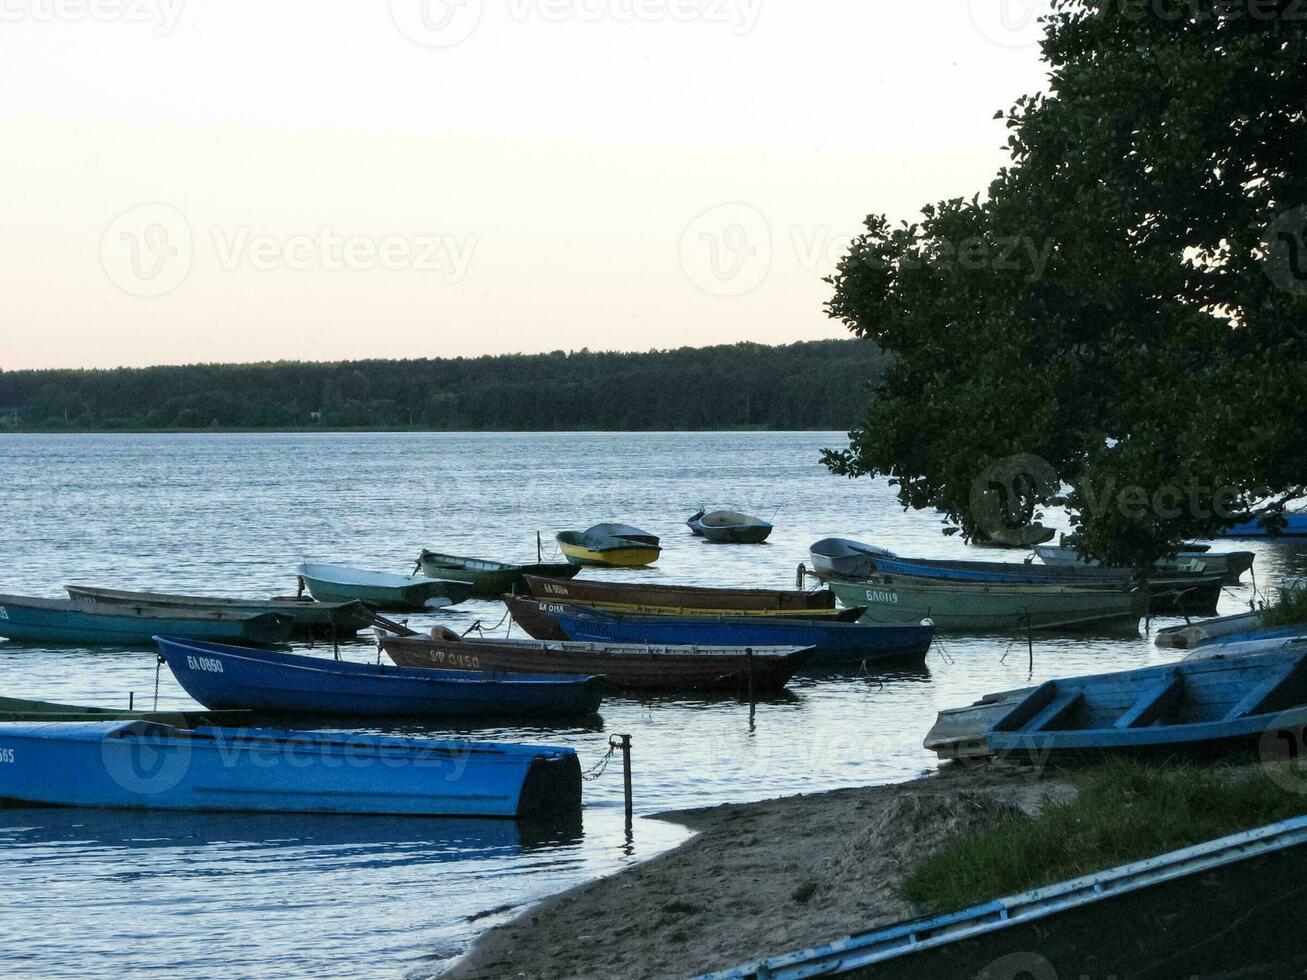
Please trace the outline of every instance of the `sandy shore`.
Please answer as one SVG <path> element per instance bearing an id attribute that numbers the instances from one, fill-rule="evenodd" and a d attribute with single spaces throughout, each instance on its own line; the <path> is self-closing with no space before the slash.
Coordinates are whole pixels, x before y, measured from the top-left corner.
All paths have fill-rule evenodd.
<path id="1" fill-rule="evenodd" d="M 907 868 L 950 836 L 976 826 L 1013 807 L 1033 814 L 1048 794 L 1067 792 L 1065 784 L 1039 780 L 1030 770 L 951 767 L 927 778 L 888 786 L 855 789 L 659 815 L 699 832 L 678 849 L 621 873 L 579 887 L 531 908 L 516 920 L 488 932 L 446 976 L 452 980 L 685 977 L 781 953 L 899 920 L 916 912 L 898 897 L 896 887 Z"/>

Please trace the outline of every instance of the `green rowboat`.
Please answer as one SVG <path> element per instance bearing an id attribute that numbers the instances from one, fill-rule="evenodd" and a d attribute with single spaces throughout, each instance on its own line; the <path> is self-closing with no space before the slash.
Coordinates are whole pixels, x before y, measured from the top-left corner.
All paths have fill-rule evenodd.
<path id="1" fill-rule="evenodd" d="M 473 596 L 473 586 L 466 582 L 367 571 L 340 566 L 306 563 L 299 566 L 298 575 L 316 600 L 323 602 L 341 602 L 360 601 L 375 609 L 385 611 L 423 611 L 439 609 L 465 601 Z"/>
<path id="2" fill-rule="evenodd" d="M 465 582 L 472 585 L 476 597 L 494 599 L 504 594 L 511 594 L 525 591 L 523 576 L 527 575 L 555 579 L 569 579 L 580 573 L 581 567 L 568 563 L 511 564 L 489 560 L 458 556 L 424 550 L 418 560 L 418 568 L 425 577 Z"/>
<path id="3" fill-rule="evenodd" d="M 995 584 L 927 579 L 895 574 L 875 576 L 861 580 L 827 577 L 826 584 L 846 607 L 867 607 L 862 621 L 882 623 L 916 623 L 929 617 L 940 631 L 960 633 L 1023 630 L 1061 630 L 1084 629 L 1137 630 L 1139 619 L 1147 613 L 1147 591 L 1141 588 L 1115 589 L 1007 583 Z"/>
<path id="4" fill-rule="evenodd" d="M 205 725 L 233 727 L 249 725 L 253 712 L 241 710 L 195 711 L 159 711 L 145 712 L 107 708 L 78 706 L 16 698 L 0 697 L 0 722 L 81 722 L 104 721 L 149 721 L 188 729 Z"/>

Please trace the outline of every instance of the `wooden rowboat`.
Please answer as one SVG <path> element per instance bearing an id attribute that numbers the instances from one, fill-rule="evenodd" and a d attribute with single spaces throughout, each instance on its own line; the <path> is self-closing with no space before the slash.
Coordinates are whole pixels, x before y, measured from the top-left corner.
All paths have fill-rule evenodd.
<path id="1" fill-rule="evenodd" d="M 237 708 L 289 714 L 387 717 L 456 716 L 521 717 L 593 715 L 603 698 L 599 678 L 587 676 L 501 675 L 462 671 L 417 670 L 218 645 L 177 642 L 157 637 L 160 654 L 184 690 L 198 702 L 212 709 Z"/>
<path id="2" fill-rule="evenodd" d="M 769 522 L 738 512 L 720 510 L 707 513 L 700 512 L 686 521 L 692 532 L 714 543 L 723 544 L 754 544 L 761 543 L 767 539 L 773 530 L 773 525 Z"/>
<path id="3" fill-rule="evenodd" d="M 374 624 L 374 613 L 361 602 L 316 602 L 310 598 L 252 599 L 195 596 L 126 591 L 92 587 L 71 585 L 64 587 L 72 598 L 108 604 L 127 605 L 148 605 L 201 612 L 272 613 L 291 617 L 293 635 L 303 637 L 348 637 Z"/>
<path id="4" fill-rule="evenodd" d="M 252 717 L 250 711 L 191 711 L 187 710 L 147 712 L 112 708 L 82 706 L 6 697 L 0 697 L 0 722 L 71 722 L 143 720 L 191 728 L 202 725 L 222 725 L 235 726 L 248 724 Z"/>
<path id="5" fill-rule="evenodd" d="M 311 563 L 299 565 L 298 574 L 316 600 L 327 602 L 343 602 L 360 601 L 377 610 L 390 611 L 419 611 L 442 608 L 459 603 L 473 597 L 474 587 L 467 582 L 367 571 L 348 567 Z"/>
<path id="6" fill-rule="evenodd" d="M 0 595 L 0 636 L 16 642 L 53 644 L 116 646 L 148 646 L 153 636 L 161 632 L 180 637 L 262 645 L 274 645 L 288 642 L 293 624 L 290 617 L 276 613 L 253 614 L 239 611 L 185 609 L 165 606 L 112 604 L 70 599 L 53 599 Z"/>
<path id="7" fill-rule="evenodd" d="M 580 573 L 580 566 L 568 563 L 511 564 L 488 560 L 464 557 L 424 550 L 417 561 L 420 573 L 431 578 L 466 582 L 473 585 L 475 597 L 493 599 L 502 594 L 521 591 L 523 577 L 528 574 L 544 578 L 568 579 Z"/>
<path id="8" fill-rule="evenodd" d="M 655 562 L 661 554 L 659 537 L 628 525 L 607 523 L 595 525 L 585 531 L 565 531 L 555 535 L 560 549 L 570 564 L 581 566 L 643 567 Z"/>
<path id="9" fill-rule="evenodd" d="M 448 631 L 434 631 L 431 637 L 383 637 L 382 646 L 395 663 L 405 667 L 450 670 L 506 671 L 542 674 L 600 674 L 616 689 L 636 693 L 701 691 L 743 693 L 752 685 L 755 695 L 764 696 L 781 691 L 792 676 L 810 657 L 809 649 L 794 647 L 757 647 L 748 652 L 738 647 L 642 645 L 521 640 L 463 639 Z"/>
<path id="10" fill-rule="evenodd" d="M 524 580 L 528 595 L 590 606 L 603 604 L 636 606 L 644 608 L 661 607 L 671 610 L 699 609 L 737 614 L 748 612 L 798 614 L 806 612 L 829 612 L 835 608 L 835 594 L 829 590 L 813 591 L 754 589 L 726 589 L 641 583 L 613 583 L 585 579 L 562 582 L 527 575 Z"/>
<path id="11" fill-rule="evenodd" d="M 547 746 L 389 737 L 360 733 L 315 733 L 275 730 L 208 728 L 187 730 L 142 721 L 57 724 L 0 723 L 0 799 L 30 804 L 145 809 L 529 818 L 580 811 L 581 773 L 574 749 Z"/>

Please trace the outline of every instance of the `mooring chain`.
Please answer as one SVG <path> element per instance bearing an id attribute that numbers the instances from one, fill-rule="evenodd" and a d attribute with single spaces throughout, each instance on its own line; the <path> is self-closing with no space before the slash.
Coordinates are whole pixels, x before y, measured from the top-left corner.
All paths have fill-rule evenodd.
<path id="1" fill-rule="evenodd" d="M 159 691 L 161 667 L 166 663 L 164 656 L 160 653 L 156 655 L 156 671 L 154 687 L 154 712 L 158 710 Z"/>
<path id="2" fill-rule="evenodd" d="M 606 770 L 617 748 L 617 744 L 610 739 L 607 753 L 593 766 L 582 773 L 583 780 L 590 781 L 596 780 L 602 776 Z"/>

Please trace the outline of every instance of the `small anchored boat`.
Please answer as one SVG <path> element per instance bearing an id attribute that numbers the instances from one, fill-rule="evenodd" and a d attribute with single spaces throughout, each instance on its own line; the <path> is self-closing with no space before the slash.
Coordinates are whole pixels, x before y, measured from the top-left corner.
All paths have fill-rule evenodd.
<path id="1" fill-rule="evenodd" d="M 545 746 L 387 737 L 361 733 L 319 733 L 253 729 L 198 728 L 192 731 L 144 721 L 0 724 L 0 799 L 27 804 L 146 809 L 530 818 L 580 810 L 581 770 L 573 749 Z"/>
<path id="2" fill-rule="evenodd" d="M 442 608 L 460 603 L 472 597 L 475 590 L 469 582 L 368 571 L 349 567 L 305 562 L 298 567 L 298 575 L 315 599 L 324 602 L 345 602 L 360 601 L 375 609 L 383 611 L 419 611 Z"/>
<path id="3" fill-rule="evenodd" d="M 74 645 L 116 646 L 148 646 L 153 636 L 162 632 L 179 637 L 256 645 L 278 645 L 290 640 L 293 625 L 291 617 L 273 612 L 255 614 L 239 611 L 213 610 L 193 610 L 144 604 L 111 604 L 71 599 L 48 599 L 0 594 L 0 636 L 16 642 Z"/>
<path id="4" fill-rule="evenodd" d="M 772 532 L 773 527 L 771 523 L 743 513 L 722 510 L 705 513 L 701 511 L 694 515 L 686 522 L 693 533 L 713 543 L 726 544 L 755 544 L 764 542 Z"/>
<path id="5" fill-rule="evenodd" d="M 456 670 L 506 671 L 545 674 L 598 674 L 618 690 L 635 693 L 702 691 L 744 693 L 751 687 L 761 697 L 781 691 L 794 673 L 811 657 L 806 647 L 755 647 L 682 646 L 461 638 L 447 630 L 433 630 L 430 637 L 382 637 L 383 648 L 395 663 L 405 667 Z"/>
<path id="6" fill-rule="evenodd" d="M 584 716 L 596 712 L 602 699 L 602 685 L 596 677 L 419 670 L 209 644 L 187 643 L 157 637 L 160 654 L 184 690 L 199 703 L 211 709 L 247 709 L 286 714 L 399 717 L 440 716 Z"/>
<path id="7" fill-rule="evenodd" d="M 69 585 L 65 587 L 71 598 L 113 605 L 146 605 L 200 612 L 221 612 L 251 614 L 273 613 L 289 617 L 293 620 L 292 635 L 306 638 L 335 636 L 345 638 L 373 625 L 374 613 L 361 602 L 317 602 L 309 598 L 251 599 L 195 596 L 118 590 L 85 586 Z"/>
<path id="8" fill-rule="evenodd" d="M 660 539 L 646 531 L 624 524 L 605 523 L 595 525 L 585 531 L 565 531 L 555 535 L 560 549 L 569 563 L 580 566 L 643 567 L 655 562 L 661 554 Z"/>
<path id="9" fill-rule="evenodd" d="M 420 573 L 430 578 L 466 582 L 472 585 L 475 597 L 493 599 L 505 593 L 520 591 L 523 586 L 523 577 L 527 574 L 542 578 L 568 579 L 580 573 L 580 566 L 568 563 L 513 564 L 483 559 L 464 557 L 424 550 L 417 561 Z"/>
<path id="10" fill-rule="evenodd" d="M 875 557 L 893 557 L 893 553 L 883 548 L 848 539 L 831 537 L 819 540 L 810 546 L 809 553 L 813 574 L 822 579 L 833 576 L 855 579 L 868 577 L 876 572 Z"/>
<path id="11" fill-rule="evenodd" d="M 807 666 L 814 668 L 832 667 L 884 661 L 923 662 L 934 637 L 934 626 L 928 623 L 894 626 L 750 616 L 688 616 L 615 614 L 584 607 L 524 597 L 505 597 L 505 601 L 515 621 L 536 639 L 547 639 L 561 635 L 567 640 L 600 643 L 750 647 L 784 646 L 813 648 Z"/>

